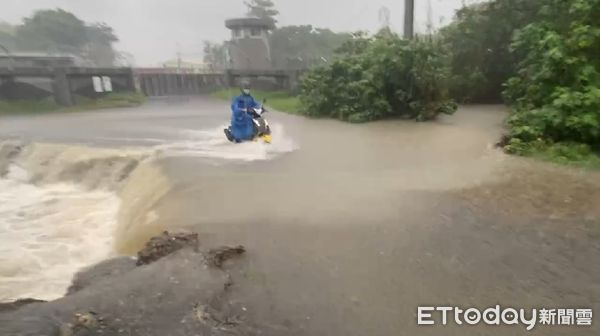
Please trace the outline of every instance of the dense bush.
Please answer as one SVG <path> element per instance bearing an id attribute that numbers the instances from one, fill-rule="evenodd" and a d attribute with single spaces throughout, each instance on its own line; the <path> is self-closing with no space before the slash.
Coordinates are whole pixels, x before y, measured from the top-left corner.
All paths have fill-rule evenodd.
<path id="1" fill-rule="evenodd" d="M 600 144 L 600 45 L 600 0 L 541 0 L 536 22 L 528 25 L 517 33 L 512 47 L 514 52 L 523 56 L 517 67 L 516 75 L 508 80 L 505 93 L 506 97 L 514 106 L 515 111 L 508 121 L 511 127 L 511 141 L 508 150 L 520 154 L 526 154 L 532 143 L 576 143 L 596 147 Z"/>
<path id="2" fill-rule="evenodd" d="M 368 39 L 364 34 L 355 34 L 354 38 L 346 43 L 338 50 L 339 56 L 328 65 L 314 69 L 304 76 L 301 86 L 301 99 L 306 115 L 331 117 L 352 122 L 361 122 L 391 117 L 405 116 L 423 120 L 433 119 L 440 113 L 453 113 L 457 106 L 448 99 L 446 86 L 448 75 L 447 59 L 435 43 L 423 41 L 411 41 L 400 39 L 397 35 L 387 32 Z"/>

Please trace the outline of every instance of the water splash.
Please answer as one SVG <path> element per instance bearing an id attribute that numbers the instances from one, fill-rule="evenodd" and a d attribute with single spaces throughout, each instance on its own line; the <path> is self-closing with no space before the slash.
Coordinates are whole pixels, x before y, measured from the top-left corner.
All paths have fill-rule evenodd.
<path id="1" fill-rule="evenodd" d="M 268 160 L 282 154 L 291 152 L 299 148 L 294 141 L 286 135 L 284 128 L 279 124 L 272 125 L 273 133 L 273 143 L 267 145 L 261 141 L 234 144 L 228 141 L 224 135 L 223 130 L 228 125 L 223 125 L 213 129 L 205 130 L 184 130 L 179 133 L 181 140 L 173 141 L 159 145 L 154 148 L 162 152 L 167 156 L 188 156 L 214 159 L 248 161 Z"/>
<path id="2" fill-rule="evenodd" d="M 28 183 L 28 173 L 17 166 L 13 165 L 8 168 L 8 174 L 0 180 L 0 236 L 2 240 L 0 247 L 0 301 L 29 297 L 44 299 L 53 299 L 64 295 L 74 273 L 81 268 L 103 260 L 112 254 L 112 236 L 117 224 L 117 213 L 120 202 L 116 194 L 108 191 L 90 191 L 69 183 L 56 183 L 40 186 Z"/>

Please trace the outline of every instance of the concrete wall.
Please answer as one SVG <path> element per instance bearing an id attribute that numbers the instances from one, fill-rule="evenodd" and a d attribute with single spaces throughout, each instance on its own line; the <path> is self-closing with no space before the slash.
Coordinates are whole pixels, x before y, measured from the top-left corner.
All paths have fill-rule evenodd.
<path id="1" fill-rule="evenodd" d="M 0 77 L 0 99 L 7 100 L 39 100 L 53 96 L 53 89 L 52 87 L 53 79 L 48 77 L 14 77 L 6 76 L 4 77 Z"/>
<path id="2" fill-rule="evenodd" d="M 144 73 L 135 75 L 136 85 L 141 92 L 148 96 L 188 95 L 209 93 L 226 87 L 225 76 L 222 74 L 186 74 Z"/>
<path id="3" fill-rule="evenodd" d="M 0 99 L 9 100 L 36 100 L 53 97 L 56 103 L 67 106 L 73 104 L 77 97 L 100 98 L 111 92 L 118 93 L 135 92 L 132 69 L 124 68 L 40 68 L 28 67 L 26 68 L 0 68 Z M 94 79 L 102 79 L 105 84 L 100 86 L 94 84 Z"/>
<path id="4" fill-rule="evenodd" d="M 101 71 L 97 73 L 87 74 L 72 74 L 68 76 L 70 90 L 72 94 L 89 98 L 98 98 L 112 92 L 116 93 L 133 92 L 135 91 L 134 80 L 131 70 L 116 74 L 106 74 Z M 107 91 L 105 87 L 103 87 L 102 91 L 98 91 L 94 86 L 94 77 L 103 79 L 110 78 L 110 91 Z"/>

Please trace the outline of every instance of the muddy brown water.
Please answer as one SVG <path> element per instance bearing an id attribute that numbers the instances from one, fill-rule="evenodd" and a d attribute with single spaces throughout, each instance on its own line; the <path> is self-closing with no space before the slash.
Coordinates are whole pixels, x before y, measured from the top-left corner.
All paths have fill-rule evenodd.
<path id="1" fill-rule="evenodd" d="M 246 246 L 248 252 L 240 268 L 232 267 L 235 298 L 245 306 L 249 318 L 281 329 L 283 335 L 525 335 L 524 325 L 505 327 L 464 326 L 416 326 L 416 312 L 419 305 L 440 305 L 485 308 L 499 304 L 504 307 L 529 308 L 600 308 L 600 270 L 596 265 L 600 255 L 600 174 L 507 156 L 493 148 L 501 132 L 506 110 L 496 106 L 462 106 L 457 114 L 435 122 L 387 121 L 358 126 L 327 120 L 313 120 L 274 113 L 271 118 L 285 129 L 285 136 L 295 142 L 297 149 L 268 159 L 248 162 L 238 160 L 208 161 L 201 156 L 162 157 L 157 163 L 172 187 L 142 209 L 153 220 L 127 223 L 116 240 L 120 253 L 134 252 L 147 238 L 163 229 L 199 231 L 201 244 L 208 246 L 225 244 Z M 151 116 L 168 119 L 175 128 L 201 120 L 211 127 L 218 126 L 222 117 L 200 117 L 188 112 L 216 102 L 194 101 L 174 107 L 171 119 L 153 104 Z M 532 335 L 589 335 L 597 333 L 596 323 L 591 327 L 535 327 Z M 132 113 L 119 116 L 120 125 L 136 123 L 136 115 Z M 155 175 L 141 176 L 140 185 L 152 185 Z M 111 120 L 104 114 L 102 127 L 110 129 Z M 140 112 L 140 124 L 148 123 L 148 116 Z M 26 125 L 28 121 L 16 120 L 14 125 Z M 51 131 L 44 130 L 44 136 L 52 138 Z M 165 124 L 158 121 L 152 127 Z"/>

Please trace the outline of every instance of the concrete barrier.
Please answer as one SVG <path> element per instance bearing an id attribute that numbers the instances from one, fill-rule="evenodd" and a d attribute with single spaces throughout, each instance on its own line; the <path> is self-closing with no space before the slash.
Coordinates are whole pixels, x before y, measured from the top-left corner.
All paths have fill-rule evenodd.
<path id="1" fill-rule="evenodd" d="M 0 68 L 0 99 L 9 100 L 35 100 L 53 97 L 57 104 L 68 106 L 74 104 L 78 97 L 82 97 L 94 99 L 102 97 L 110 93 L 118 93 L 135 92 L 133 73 L 130 68 L 95 68 L 61 67 L 52 68 L 46 67 L 29 67 L 25 68 Z"/>

